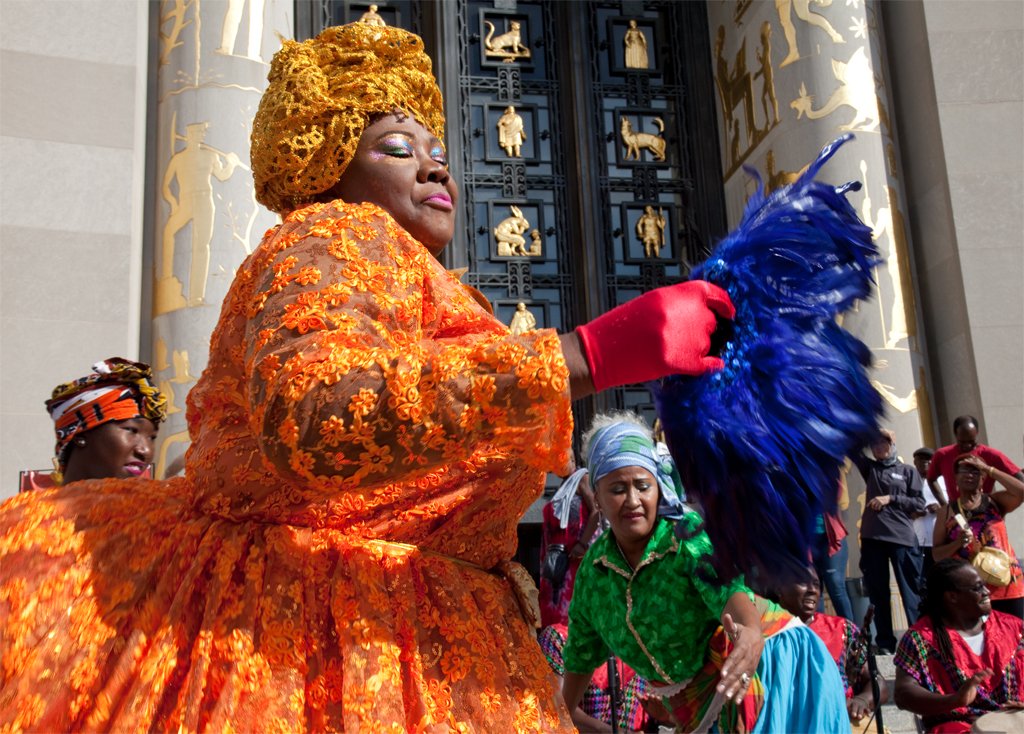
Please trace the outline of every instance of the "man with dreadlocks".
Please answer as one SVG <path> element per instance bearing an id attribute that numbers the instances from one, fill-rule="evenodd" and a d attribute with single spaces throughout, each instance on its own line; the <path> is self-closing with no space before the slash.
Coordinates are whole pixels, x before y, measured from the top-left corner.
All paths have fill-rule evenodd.
<path id="1" fill-rule="evenodd" d="M 896 654 L 895 702 L 901 708 L 921 716 L 928 734 L 969 732 L 978 717 L 994 711 L 1024 710 L 1024 624 L 1019 618 L 992 610 L 987 586 L 970 563 L 957 557 L 938 561 L 929 573 L 920 618 L 901 639 Z"/>

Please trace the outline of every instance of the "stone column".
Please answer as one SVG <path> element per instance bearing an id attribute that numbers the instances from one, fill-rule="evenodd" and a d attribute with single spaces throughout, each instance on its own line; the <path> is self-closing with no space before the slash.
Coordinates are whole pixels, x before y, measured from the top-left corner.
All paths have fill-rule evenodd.
<path id="1" fill-rule="evenodd" d="M 770 189 L 790 182 L 811 162 L 825 143 L 848 131 L 857 135 L 826 166 L 818 178 L 837 184 L 856 179 L 864 184 L 862 190 L 848 195 L 864 222 L 871 227 L 885 262 L 876 269 L 876 296 L 845 317 L 844 325 L 870 346 L 876 356 L 875 384 L 886 401 L 887 414 L 882 423 L 896 432 L 898 453 L 910 464 L 913 451 L 923 445 L 935 446 L 935 431 L 913 274 L 913 253 L 905 218 L 898 145 L 891 118 L 878 5 L 858 0 L 820 4 L 807 0 L 739 1 L 708 3 L 708 8 L 722 147 L 722 162 L 730 225 L 735 225 L 755 184 L 741 168 L 748 165 L 760 171 Z M 851 535 L 851 567 L 857 568 L 857 526 L 864 506 L 863 483 L 851 474 L 849 506 L 844 516 Z"/>
<path id="2" fill-rule="evenodd" d="M 168 465 L 183 454 L 188 442 L 184 398 L 207 363 L 209 339 L 236 268 L 278 218 L 256 203 L 249 164 L 249 139 L 252 121 L 265 85 L 271 56 L 280 46 L 280 38 L 292 38 L 293 0 L 164 0 L 149 7 L 160 16 L 151 25 L 159 27 L 151 42 L 157 44 L 155 151 L 152 229 L 149 233 L 152 270 L 152 363 L 162 390 L 169 396 L 170 408 L 155 460 L 157 477 L 163 477 Z"/>

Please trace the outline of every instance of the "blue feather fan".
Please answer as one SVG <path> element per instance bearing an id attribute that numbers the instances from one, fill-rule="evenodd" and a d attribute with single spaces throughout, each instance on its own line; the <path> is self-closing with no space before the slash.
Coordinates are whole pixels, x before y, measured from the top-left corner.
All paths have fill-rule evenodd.
<path id="1" fill-rule="evenodd" d="M 851 135 L 828 144 L 798 181 L 766 196 L 762 188 L 749 200 L 740 226 L 719 244 L 707 262 L 692 271 L 691 278 L 713 282 L 728 291 L 738 311 L 720 350 L 726 368 L 700 377 L 672 376 L 651 386 L 667 443 L 678 465 L 688 497 L 702 506 L 706 527 L 715 549 L 713 565 L 724 580 L 741 573 L 763 589 L 796 577 L 805 567 L 820 513 L 836 511 L 840 464 L 849 453 L 859 450 L 877 433 L 883 402 L 866 374 L 872 358 L 869 348 L 838 325 L 836 318 L 872 292 L 872 269 L 880 260 L 869 229 L 858 218 L 844 193 L 861 188 L 859 182 L 836 188 L 813 180 L 822 166 Z"/>

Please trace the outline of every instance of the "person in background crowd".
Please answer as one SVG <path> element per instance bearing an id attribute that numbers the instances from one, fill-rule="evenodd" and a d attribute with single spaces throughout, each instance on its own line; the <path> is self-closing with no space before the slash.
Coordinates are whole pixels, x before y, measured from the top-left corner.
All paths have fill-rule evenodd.
<path id="1" fill-rule="evenodd" d="M 958 490 L 955 479 L 954 463 L 958 457 L 964 454 L 976 454 L 988 465 L 1024 481 L 1024 473 L 1006 455 L 994 448 L 978 443 L 977 438 L 980 426 L 979 421 L 971 415 L 963 415 L 956 418 L 952 424 L 956 443 L 939 448 L 934 454 L 926 477 L 934 494 L 942 505 L 955 501 L 958 495 Z M 981 488 L 984 493 L 990 493 L 994 486 L 994 478 L 986 476 Z M 944 481 L 944 487 L 949 493 L 948 498 L 937 481 L 941 476 Z"/>
<path id="2" fill-rule="evenodd" d="M 861 524 L 861 553 L 860 566 L 871 603 L 875 606 L 874 619 L 877 631 L 876 641 L 879 648 L 890 653 L 895 649 L 896 639 L 893 631 L 890 599 L 889 572 L 890 562 L 895 574 L 908 624 L 916 622 L 919 603 L 918 589 L 921 573 L 922 561 L 913 526 L 913 516 L 924 511 L 922 480 L 915 468 L 900 461 L 896 453 L 894 432 L 883 429 L 870 446 L 872 460 L 859 452 L 850 457 L 866 482 L 865 506 Z"/>
<path id="3" fill-rule="evenodd" d="M 807 578 L 790 584 L 776 591 L 777 602 L 789 612 L 797 617 L 821 638 L 836 663 L 844 687 L 848 715 L 851 722 L 859 723 L 873 712 L 875 705 L 867 662 L 867 651 L 866 640 L 861 637 L 858 627 L 852 622 L 842 617 L 824 614 L 818 611 L 821 592 L 821 584 L 814 568 L 809 566 Z M 883 681 L 880 687 L 883 704 L 888 698 L 888 691 Z"/>
<path id="4" fill-rule="evenodd" d="M 943 506 L 931 488 L 932 482 L 923 482 L 922 489 L 925 502 L 925 512 L 914 517 L 914 528 L 918 543 L 922 551 L 922 570 L 921 579 L 922 585 L 934 561 L 932 553 L 934 530 L 937 511 Z M 934 450 L 927 447 L 923 447 L 916 450 L 913 455 L 914 465 L 921 477 L 927 477 Z M 936 481 L 939 491 L 945 495 L 946 490 L 944 478 L 940 476 Z"/>
<path id="5" fill-rule="evenodd" d="M 977 455 L 967 454 L 955 461 L 955 474 L 959 497 L 938 512 L 935 524 L 933 554 L 936 560 L 957 556 L 971 562 L 988 547 L 1006 553 L 1005 583 L 988 582 L 993 609 L 1024 618 L 1024 579 L 1021 567 L 1007 534 L 1005 516 L 1019 507 L 1024 499 L 1024 483 L 1018 478 L 987 464 Z M 990 494 L 983 494 L 981 487 L 982 476 L 991 476 L 1000 485 Z M 958 514 L 966 527 L 960 525 Z"/>
<path id="6" fill-rule="evenodd" d="M 936 562 L 927 578 L 920 618 L 901 639 L 895 658 L 896 672 L 894 699 L 898 707 L 920 716 L 927 734 L 954 734 L 970 732 L 978 717 L 992 711 L 1017 710 L 1024 706 L 1024 626 L 1021 619 L 992 609 L 988 588 L 974 568 L 960 558 L 947 558 Z"/>
<path id="7" fill-rule="evenodd" d="M 565 667 L 562 695 L 571 711 L 579 704 L 596 668 L 613 653 L 650 682 L 681 731 L 703 730 L 715 724 L 723 731 L 846 732 L 849 728 L 840 676 L 820 639 L 772 601 L 757 597 L 738 579 L 718 579 L 708 560 L 713 551 L 700 517 L 682 504 L 674 490 L 672 459 L 659 454 L 649 428 L 635 414 L 598 415 L 583 439 L 595 500 L 611 528 L 595 541 L 580 564 L 569 612 L 569 635 L 563 651 Z"/>
<path id="8" fill-rule="evenodd" d="M 160 422 L 166 417 L 166 397 L 154 385 L 152 372 L 148 365 L 114 357 L 94 364 L 90 375 L 56 386 L 45 406 L 54 422 L 56 437 L 55 460 L 58 483 L 64 485 L 89 479 L 140 477 L 149 471 Z"/>
<path id="9" fill-rule="evenodd" d="M 823 513 L 819 518 L 819 531 L 812 552 L 812 561 L 818 577 L 822 580 L 837 615 L 853 622 L 853 609 L 846 587 L 846 574 L 848 555 L 847 537 L 848 532 L 839 514 Z M 845 481 L 841 479 L 838 488 L 840 509 L 845 507 L 846 493 Z M 824 611 L 823 600 L 819 593 L 819 611 Z"/>
<path id="10" fill-rule="evenodd" d="M 644 731 L 656 724 L 644 707 L 644 699 L 648 696 L 650 688 L 648 682 L 622 661 L 614 658 L 618 704 L 615 719 L 619 732 L 637 732 Z M 611 732 L 613 698 L 607 664 L 596 667 L 579 704 L 571 713 L 573 722 L 581 732 Z M 562 652 L 569 631 L 565 624 L 557 623 L 543 628 L 538 635 L 538 642 L 553 670 L 561 679 L 565 670 Z"/>
<path id="11" fill-rule="evenodd" d="M 568 620 L 568 609 L 576 573 L 581 560 L 597 529 L 599 516 L 594 505 L 593 493 L 586 478 L 577 483 L 566 479 L 543 509 L 540 582 L 539 587 L 539 599 L 541 614 L 541 625 L 545 627 L 555 624 L 567 625 Z"/>
<path id="12" fill-rule="evenodd" d="M 57 489 L 32 498 L 22 494 L 0 505 L 0 724 L 16 730 L 207 731 L 423 731 L 570 732 L 574 728 L 536 639 L 528 598 L 537 591 L 525 570 L 512 563 L 519 519 L 542 492 L 546 472 L 565 472 L 571 455 L 572 400 L 614 386 L 722 368 L 722 360 L 707 355 L 718 320 L 736 313 L 724 289 L 694 281 L 653 289 L 565 335 L 543 328 L 514 337 L 494 316 L 482 295 L 461 284 L 438 260 L 455 230 L 459 191 L 447 165 L 442 98 L 421 38 L 402 29 L 354 22 L 300 43 L 286 40 L 275 57 L 253 126 L 251 157 L 257 200 L 283 217 L 237 270 L 212 338 L 208 365 L 187 399 L 190 443 L 185 476 L 162 481 L 98 480 L 85 493 Z"/>

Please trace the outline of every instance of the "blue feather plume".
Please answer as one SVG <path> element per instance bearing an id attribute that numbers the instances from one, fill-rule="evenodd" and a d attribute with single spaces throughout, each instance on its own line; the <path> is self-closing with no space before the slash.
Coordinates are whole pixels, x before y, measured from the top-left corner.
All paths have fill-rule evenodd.
<path id="1" fill-rule="evenodd" d="M 876 434 L 883 401 L 868 379 L 871 350 L 837 324 L 836 317 L 870 294 L 873 283 L 872 270 L 880 260 L 869 229 L 859 219 L 844 194 L 861 186 L 857 182 L 838 188 L 813 180 L 823 165 L 852 135 L 845 135 L 826 146 L 805 173 L 793 184 L 766 195 L 762 187 L 749 201 L 741 223 L 690 276 L 717 284 L 728 292 L 738 310 L 720 351 L 725 369 L 702 377 L 671 376 L 652 385 L 657 411 L 689 498 L 700 503 L 715 551 L 713 563 L 720 577 L 726 580 L 742 573 L 763 589 L 792 578 L 805 567 L 820 513 L 836 511 L 840 467 L 846 456 L 859 449 Z"/>

